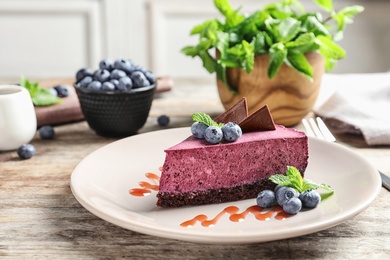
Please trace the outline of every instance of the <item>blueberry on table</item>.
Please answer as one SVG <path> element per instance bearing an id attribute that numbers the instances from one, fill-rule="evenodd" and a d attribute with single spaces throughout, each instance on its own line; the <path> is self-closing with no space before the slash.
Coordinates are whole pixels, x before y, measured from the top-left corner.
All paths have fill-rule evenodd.
<path id="1" fill-rule="evenodd" d="M 276 201 L 274 192 L 270 190 L 262 190 L 258 195 L 256 199 L 257 205 L 262 208 L 270 208 L 274 206 Z"/>
<path id="2" fill-rule="evenodd" d="M 89 68 L 82 68 L 76 72 L 76 82 L 78 82 L 82 80 L 84 78 L 88 76 L 92 77 L 93 75 L 93 71 Z"/>
<path id="3" fill-rule="evenodd" d="M 92 81 L 92 82 L 88 84 L 87 88 L 93 90 L 101 90 L 102 84 L 100 81 Z"/>
<path id="4" fill-rule="evenodd" d="M 113 68 L 113 62 L 111 60 L 107 59 L 104 59 L 100 61 L 99 64 L 99 68 L 103 70 L 106 70 L 111 71 Z"/>
<path id="5" fill-rule="evenodd" d="M 169 123 L 170 122 L 170 118 L 166 115 L 160 115 L 157 119 L 158 125 L 161 126 L 167 126 Z"/>
<path id="6" fill-rule="evenodd" d="M 133 84 L 132 79 L 126 76 L 127 77 L 124 77 L 120 78 L 118 83 L 117 88 L 120 91 L 127 91 L 132 89 L 133 88 Z"/>
<path id="7" fill-rule="evenodd" d="M 48 125 L 45 125 L 40 128 L 39 129 L 39 134 L 41 139 L 45 139 L 45 140 L 49 139 L 53 139 L 55 134 L 54 128 L 52 126 Z"/>
<path id="8" fill-rule="evenodd" d="M 17 153 L 20 159 L 29 159 L 35 155 L 36 151 L 34 146 L 30 144 L 24 144 L 17 149 Z"/>
<path id="9" fill-rule="evenodd" d="M 209 127 L 206 124 L 198 122 L 194 122 L 191 127 L 191 132 L 196 138 L 200 139 L 204 139 L 205 137 L 205 130 Z"/>
<path id="10" fill-rule="evenodd" d="M 221 128 L 220 128 L 216 126 L 208 126 L 205 131 L 205 135 L 204 135 L 207 142 L 211 144 L 218 144 L 223 138 L 223 134 Z"/>
<path id="11" fill-rule="evenodd" d="M 48 88 L 48 91 L 54 96 L 58 96 L 58 93 L 56 89 L 53 88 L 55 87 L 50 87 L 52 88 Z"/>
<path id="12" fill-rule="evenodd" d="M 298 198 L 299 194 L 294 188 L 288 187 L 281 187 L 276 193 L 276 197 L 277 203 L 281 206 L 282 206 L 288 201 L 293 198 Z"/>
<path id="13" fill-rule="evenodd" d="M 101 69 L 97 70 L 94 74 L 94 80 L 96 80 L 102 82 L 102 83 L 106 81 L 110 80 L 110 72 L 108 70 L 104 70 Z"/>
<path id="14" fill-rule="evenodd" d="M 321 197 L 319 193 L 315 190 L 307 190 L 309 191 L 305 191 L 300 194 L 299 198 L 302 202 L 302 206 L 306 208 L 314 208 L 318 205 L 321 200 Z"/>
<path id="15" fill-rule="evenodd" d="M 302 203 L 300 199 L 296 197 L 294 197 L 287 201 L 283 204 L 283 210 L 287 213 L 292 215 L 296 214 L 300 211 L 302 207 Z"/>
<path id="16" fill-rule="evenodd" d="M 61 84 L 59 85 L 54 86 L 54 88 L 57 92 L 57 96 L 62 98 L 67 97 L 69 96 L 70 92 L 70 88 L 66 85 Z"/>
<path id="17" fill-rule="evenodd" d="M 225 124 L 224 124 L 222 128 L 223 136 L 224 140 L 231 142 L 233 142 L 237 140 L 242 136 L 242 132 L 241 127 L 237 124 L 233 122 L 229 122 Z"/>

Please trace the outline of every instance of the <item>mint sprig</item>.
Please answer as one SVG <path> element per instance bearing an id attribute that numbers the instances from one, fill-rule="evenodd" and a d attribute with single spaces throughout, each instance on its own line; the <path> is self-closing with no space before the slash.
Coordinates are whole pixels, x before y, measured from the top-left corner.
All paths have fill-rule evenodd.
<path id="1" fill-rule="evenodd" d="M 286 186 L 291 187 L 295 189 L 299 192 L 301 193 L 308 190 L 314 190 L 322 188 L 330 192 L 331 193 L 330 195 L 334 193 L 334 189 L 329 185 L 325 184 L 318 184 L 314 182 L 307 179 L 303 179 L 298 169 L 292 166 L 288 166 L 286 171 L 286 175 L 278 174 L 273 175 L 269 177 L 270 180 L 276 184 L 283 186 Z"/>
<path id="2" fill-rule="evenodd" d="M 55 104 L 61 103 L 61 99 L 54 95 L 48 90 L 44 88 L 40 88 L 38 82 L 32 82 L 22 76 L 20 79 L 20 85 L 28 90 L 32 100 L 34 106 L 47 106 Z"/>
<path id="3" fill-rule="evenodd" d="M 218 123 L 213 120 L 208 114 L 201 112 L 196 113 L 192 114 L 192 119 L 196 122 L 202 123 L 208 126 L 216 126 L 221 128 L 223 125 L 222 123 Z"/>

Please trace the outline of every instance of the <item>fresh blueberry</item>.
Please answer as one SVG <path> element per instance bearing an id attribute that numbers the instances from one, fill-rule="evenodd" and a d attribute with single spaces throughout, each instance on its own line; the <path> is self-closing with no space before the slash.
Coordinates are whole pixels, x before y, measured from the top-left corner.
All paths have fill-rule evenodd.
<path id="1" fill-rule="evenodd" d="M 55 134 L 54 128 L 51 126 L 49 125 L 46 125 L 42 126 L 39 130 L 39 134 L 41 139 L 45 139 L 45 140 L 49 139 L 53 139 Z"/>
<path id="2" fill-rule="evenodd" d="M 133 71 L 133 66 L 130 60 L 120 59 L 119 59 L 114 62 L 114 69 L 118 69 L 124 71 L 129 74 Z"/>
<path id="3" fill-rule="evenodd" d="M 160 115 L 157 119 L 158 125 L 161 126 L 167 126 L 169 123 L 170 122 L 170 118 L 166 115 Z"/>
<path id="4" fill-rule="evenodd" d="M 111 82 L 115 87 L 116 89 L 119 83 L 119 80 L 116 79 L 112 79 L 108 82 Z"/>
<path id="5" fill-rule="evenodd" d="M 282 185 L 278 184 L 274 189 L 274 193 L 276 194 L 278 190 L 282 187 L 284 187 Z"/>
<path id="6" fill-rule="evenodd" d="M 148 70 L 144 67 L 140 65 L 137 65 L 133 66 L 133 71 L 139 71 L 143 73 L 144 75 L 147 71 Z"/>
<path id="7" fill-rule="evenodd" d="M 100 61 L 99 64 L 99 68 L 103 70 L 106 70 L 111 71 L 113 68 L 113 62 L 111 60 L 107 59 L 104 59 Z"/>
<path id="8" fill-rule="evenodd" d="M 96 80 L 102 82 L 102 83 L 109 80 L 110 78 L 110 72 L 108 70 L 104 70 L 101 69 L 97 70 L 94 74 L 94 80 Z"/>
<path id="9" fill-rule="evenodd" d="M 58 96 L 58 94 L 57 90 L 52 87 L 47 89 L 49 90 L 48 91 L 54 96 Z"/>
<path id="10" fill-rule="evenodd" d="M 34 146 L 30 144 L 24 144 L 17 149 L 17 153 L 20 159 L 29 159 L 35 155 L 36 151 Z"/>
<path id="11" fill-rule="evenodd" d="M 112 82 L 106 81 L 108 82 L 104 82 L 102 85 L 102 88 L 100 89 L 104 90 L 113 91 L 115 90 L 115 86 Z"/>
<path id="12" fill-rule="evenodd" d="M 154 75 L 149 71 L 146 71 L 144 74 L 147 79 L 151 85 L 156 83 L 156 79 Z"/>
<path id="13" fill-rule="evenodd" d="M 224 124 L 222 128 L 223 136 L 224 140 L 231 142 L 233 142 L 240 138 L 242 135 L 242 131 L 239 125 L 233 122 L 229 122 L 225 124 Z"/>
<path id="14" fill-rule="evenodd" d="M 127 91 L 132 89 L 133 88 L 133 84 L 132 79 L 126 76 L 127 77 L 124 77 L 120 78 L 118 83 L 117 88 L 120 91 Z"/>
<path id="15" fill-rule="evenodd" d="M 100 81 L 92 81 L 92 82 L 88 84 L 87 88 L 93 90 L 101 90 L 102 84 Z"/>
<path id="16" fill-rule="evenodd" d="M 296 197 L 294 197 L 290 199 L 283 204 L 283 210 L 287 213 L 292 215 L 296 214 L 300 211 L 302 207 L 302 203 L 300 199 Z"/>
<path id="17" fill-rule="evenodd" d="M 114 69 L 111 73 L 111 79 L 115 79 L 119 80 L 121 78 L 127 76 L 126 72 L 122 70 L 116 69 Z"/>
<path id="18" fill-rule="evenodd" d="M 78 82 L 82 80 L 84 78 L 88 76 L 93 76 L 93 71 L 89 68 L 82 68 L 76 72 L 76 82 Z"/>
<path id="19" fill-rule="evenodd" d="M 314 208 L 318 205 L 321 200 L 321 197 L 319 193 L 315 190 L 307 190 L 309 191 L 304 191 L 304 192 L 300 194 L 299 198 L 302 202 L 302 206 L 306 208 Z"/>
<path id="20" fill-rule="evenodd" d="M 135 87 L 145 87 L 150 85 L 149 81 L 148 80 L 145 76 L 143 72 L 139 71 L 134 71 L 130 76 L 133 82 Z"/>
<path id="21" fill-rule="evenodd" d="M 191 131 L 194 136 L 199 139 L 204 139 L 205 137 L 205 130 L 209 127 L 205 124 L 197 122 L 194 122 L 191 127 Z"/>
<path id="22" fill-rule="evenodd" d="M 85 77 L 78 83 L 80 87 L 85 88 L 87 88 L 89 83 L 91 83 L 93 80 L 92 76 L 87 76 Z"/>
<path id="23" fill-rule="evenodd" d="M 61 84 L 59 85 L 54 86 L 55 91 L 56 90 L 58 94 L 57 96 L 62 98 L 67 97 L 68 97 L 70 93 L 70 90 L 69 86 Z"/>
<path id="24" fill-rule="evenodd" d="M 223 138 L 223 134 L 221 128 L 216 126 L 209 126 L 205 131 L 205 135 L 204 135 L 207 142 L 211 144 L 216 144 L 220 142 Z"/>
<path id="25" fill-rule="evenodd" d="M 264 208 L 270 208 L 275 205 L 275 201 L 276 201 L 274 192 L 270 190 L 264 190 L 260 192 L 257 197 L 256 200 L 258 206 Z"/>
<path id="26" fill-rule="evenodd" d="M 281 206 L 283 206 L 285 202 L 286 202 L 293 198 L 298 198 L 299 194 L 294 188 L 288 187 L 281 187 L 276 193 L 276 197 L 277 203 Z"/>

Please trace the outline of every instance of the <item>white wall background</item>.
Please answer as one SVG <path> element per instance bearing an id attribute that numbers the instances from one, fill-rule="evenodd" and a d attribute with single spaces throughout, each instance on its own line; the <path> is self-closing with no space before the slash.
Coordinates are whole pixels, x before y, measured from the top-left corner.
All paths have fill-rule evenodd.
<path id="1" fill-rule="evenodd" d="M 152 70 L 157 75 L 169 74 L 175 78 L 211 77 L 203 69 L 199 60 L 190 58 L 180 53 L 181 48 L 197 41 L 196 37 L 190 37 L 189 32 L 193 26 L 207 19 L 218 15 L 211 0 L 64 0 L 0 0 L 0 78 L 10 78 L 22 75 L 29 77 L 72 77 L 79 68 L 85 66 L 96 68 L 99 60 L 103 58 L 130 58 Z M 344 40 L 340 43 L 347 51 L 347 59 L 340 61 L 333 73 L 381 72 L 390 70 L 390 1 L 382 0 L 343 0 L 345 1 L 333 1 L 339 6 L 358 4 L 365 6 L 366 10 L 355 18 L 355 22 L 347 27 Z M 242 5 L 247 12 L 272 1 L 268 0 L 231 0 L 234 6 Z M 313 5 L 312 0 L 302 0 L 310 9 Z"/>

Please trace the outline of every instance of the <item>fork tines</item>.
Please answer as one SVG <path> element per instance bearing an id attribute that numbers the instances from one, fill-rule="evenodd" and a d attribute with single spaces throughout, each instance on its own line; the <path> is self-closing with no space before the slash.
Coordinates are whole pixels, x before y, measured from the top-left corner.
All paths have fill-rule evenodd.
<path id="1" fill-rule="evenodd" d="M 315 137 L 325 140 L 329 142 L 333 142 L 336 140 L 332 133 L 330 132 L 328 128 L 320 117 L 316 117 L 316 120 L 313 119 L 315 118 L 311 118 L 310 117 L 309 122 L 305 119 L 301 120 L 305 128 L 305 131 L 308 136 Z"/>

